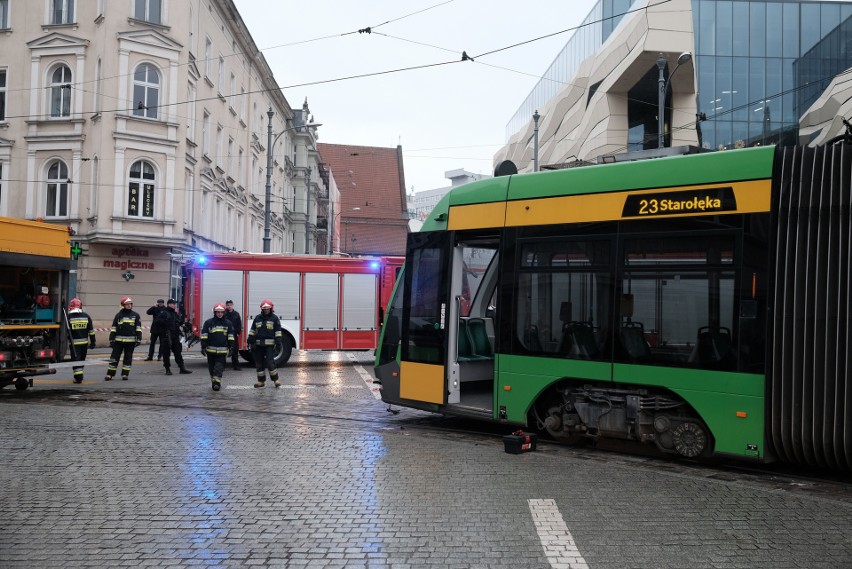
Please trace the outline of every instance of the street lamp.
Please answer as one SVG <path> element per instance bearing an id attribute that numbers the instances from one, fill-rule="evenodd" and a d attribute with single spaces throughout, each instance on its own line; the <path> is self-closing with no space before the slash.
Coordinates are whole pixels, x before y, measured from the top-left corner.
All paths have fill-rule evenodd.
<path id="1" fill-rule="evenodd" d="M 540 115 L 537 110 L 533 113 L 534 125 L 534 172 L 539 172 L 539 141 L 538 136 L 539 128 L 538 126 Z"/>
<path id="2" fill-rule="evenodd" d="M 322 123 L 308 123 L 286 128 L 273 137 L 272 120 L 275 114 L 270 107 L 267 113 L 269 118 L 268 129 L 267 162 L 266 174 L 265 197 L 264 233 L 263 242 L 263 252 L 267 253 L 271 252 L 270 219 L 271 183 L 272 161 L 273 146 L 280 136 L 287 132 L 297 130 L 301 128 L 307 129 L 322 126 Z M 308 237 L 306 232 L 306 241 Z"/>
<path id="3" fill-rule="evenodd" d="M 665 118 L 665 101 L 668 87 L 674 74 L 681 65 L 690 61 L 692 57 L 691 52 L 684 52 L 679 55 L 675 68 L 667 78 L 665 76 L 665 68 L 667 64 L 667 60 L 661 52 L 658 57 L 657 64 L 659 71 L 659 77 L 658 81 L 659 85 L 658 104 L 658 148 L 663 148 L 665 145 L 664 126 Z"/>

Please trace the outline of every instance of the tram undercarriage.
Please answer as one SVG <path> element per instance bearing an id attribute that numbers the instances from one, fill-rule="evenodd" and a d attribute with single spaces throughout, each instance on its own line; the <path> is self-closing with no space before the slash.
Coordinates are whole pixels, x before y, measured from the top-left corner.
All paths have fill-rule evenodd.
<path id="1" fill-rule="evenodd" d="M 555 388 L 534 407 L 533 415 L 538 428 L 546 431 L 553 437 L 563 442 L 576 443 L 583 439 L 607 438 L 638 441 L 644 443 L 653 443 L 663 452 L 693 458 L 712 450 L 710 436 L 706 428 L 685 402 L 667 395 L 652 392 L 646 389 L 631 389 L 605 388 L 591 385 L 575 386 L 570 385 Z"/>

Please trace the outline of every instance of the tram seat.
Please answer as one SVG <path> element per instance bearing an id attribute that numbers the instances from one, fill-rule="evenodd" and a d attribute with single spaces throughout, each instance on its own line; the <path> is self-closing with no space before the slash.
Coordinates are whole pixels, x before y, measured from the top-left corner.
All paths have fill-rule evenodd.
<path id="1" fill-rule="evenodd" d="M 524 328 L 523 337 L 523 343 L 526 347 L 528 351 L 538 353 L 543 352 L 542 346 L 537 325 L 529 325 Z"/>
<path id="2" fill-rule="evenodd" d="M 593 359 L 597 357 L 600 352 L 592 325 L 586 322 L 568 322 L 563 325 L 563 332 L 559 352 L 565 355 L 580 359 Z"/>
<path id="3" fill-rule="evenodd" d="M 705 326 L 698 329 L 697 341 L 689 358 L 689 363 L 705 369 L 733 370 L 736 365 L 736 359 L 733 349 L 733 345 L 730 328 L 724 327 L 717 327 Z"/>
<path id="4" fill-rule="evenodd" d="M 485 319 L 479 318 L 472 318 L 468 320 L 468 330 L 470 334 L 472 342 L 472 346 L 474 355 L 488 358 L 489 359 L 493 357 L 493 352 L 488 335 Z"/>
<path id="5" fill-rule="evenodd" d="M 622 324 L 620 332 L 620 339 L 622 344 L 630 359 L 634 361 L 640 361 L 649 358 L 651 355 L 650 347 L 644 336 L 644 327 L 642 323 L 638 322 L 627 321 Z"/>
<path id="6" fill-rule="evenodd" d="M 458 362 L 483 361 L 487 361 L 492 358 L 476 354 L 474 350 L 474 345 L 469 328 L 468 320 L 464 319 L 459 319 L 457 347 L 458 346 Z"/>

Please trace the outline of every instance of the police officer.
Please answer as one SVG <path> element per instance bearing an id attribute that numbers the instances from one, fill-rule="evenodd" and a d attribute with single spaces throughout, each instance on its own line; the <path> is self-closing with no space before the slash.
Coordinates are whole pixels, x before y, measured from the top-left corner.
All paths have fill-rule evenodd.
<path id="1" fill-rule="evenodd" d="M 235 346 L 231 353 L 233 369 L 238 370 L 240 369 L 239 362 L 239 354 L 238 349 L 239 341 L 239 337 L 242 332 L 242 322 L 241 315 L 234 308 L 233 300 L 227 300 L 225 304 L 225 318 L 229 320 L 232 324 L 235 336 Z"/>
<path id="2" fill-rule="evenodd" d="M 145 361 L 152 361 L 154 356 L 155 346 L 158 339 L 160 340 L 160 344 L 162 347 L 162 331 L 157 328 L 154 324 L 155 324 L 160 313 L 166 309 L 165 302 L 163 299 L 158 299 L 155 305 L 151 306 L 146 312 L 146 314 L 152 316 L 152 324 L 150 336 L 149 350 L 148 355 Z M 157 359 L 160 360 L 161 356 L 158 351 L 158 355 Z"/>
<path id="3" fill-rule="evenodd" d="M 128 380 L 131 367 L 134 348 L 142 341 L 142 328 L 140 315 L 132 310 L 133 302 L 132 297 L 126 296 L 121 299 L 122 308 L 114 318 L 109 337 L 109 343 L 112 350 L 108 365 L 105 381 L 111 381 L 116 373 L 119 359 L 123 353 L 122 371 L 121 376 L 122 380 Z"/>
<path id="4" fill-rule="evenodd" d="M 274 357 L 275 353 L 281 349 L 283 340 L 282 330 L 279 318 L 274 313 L 274 304 L 269 300 L 263 299 L 260 304 L 261 313 L 255 317 L 248 334 L 247 342 L 251 348 L 255 362 L 257 375 L 257 381 L 254 385 L 255 389 L 265 387 L 266 371 L 268 369 L 270 378 L 274 383 L 275 387 L 280 387 L 280 383 Z"/>
<path id="5" fill-rule="evenodd" d="M 202 352 L 206 354 L 208 362 L 208 367 L 212 383 L 212 389 L 216 391 L 220 390 L 224 367 L 225 367 L 227 354 L 235 348 L 235 335 L 231 322 L 225 316 L 225 306 L 218 302 L 213 308 L 214 316 L 204 322 L 200 337 Z"/>
<path id="6" fill-rule="evenodd" d="M 170 354 L 173 354 L 181 374 L 188 374 L 193 373 L 185 368 L 181 352 L 182 350 L 180 339 L 181 330 L 183 325 L 183 318 L 176 310 L 176 300 L 168 299 L 166 309 L 158 315 L 157 328 L 161 330 L 161 348 L 160 353 L 162 356 L 165 369 L 165 375 L 172 375 L 171 368 Z"/>
<path id="7" fill-rule="evenodd" d="M 68 321 L 70 332 L 72 345 L 71 350 L 71 361 L 85 361 L 87 354 L 87 349 L 95 347 L 96 339 L 92 321 L 89 315 L 82 310 L 83 304 L 79 298 L 73 298 L 69 303 L 69 314 Z M 78 384 L 83 382 L 84 372 L 84 366 L 73 366 L 73 382 Z"/>

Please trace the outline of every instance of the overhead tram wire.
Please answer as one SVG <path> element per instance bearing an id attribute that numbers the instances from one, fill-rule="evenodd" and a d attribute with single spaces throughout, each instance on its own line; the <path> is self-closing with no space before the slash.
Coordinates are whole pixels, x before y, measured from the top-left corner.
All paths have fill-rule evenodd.
<path id="1" fill-rule="evenodd" d="M 312 86 L 368 77 L 386 75 L 394 73 L 447 65 L 464 61 L 474 61 L 478 58 L 544 39 L 570 31 L 577 30 L 584 26 L 602 22 L 611 18 L 604 18 L 586 24 L 570 28 L 514 44 L 474 56 L 469 56 L 463 50 L 461 60 L 441 62 L 408 67 L 397 68 L 389 70 L 296 84 L 280 86 L 276 89 L 261 89 L 248 91 L 235 96 L 243 96 L 308 86 Z M 159 108 L 188 104 L 192 102 L 202 102 L 216 100 L 220 97 L 217 95 L 209 97 L 158 105 Z M 136 107 L 117 109 L 101 109 L 98 113 L 109 113 L 132 112 Z M 379 24 L 379 26 L 408 17 L 453 1 L 448 1 L 402 17 Z M 359 33 L 355 31 L 336 35 L 332 35 L 296 43 L 303 43 Z M 129 77 L 130 73 L 126 74 L 107 77 L 99 80 Z M 99 79 L 95 79 L 71 85 L 83 85 L 89 83 L 95 83 Z M 7 114 L 7 118 L 28 118 L 32 115 L 11 116 Z M 648 9 L 651 5 L 627 12 L 623 14 Z M 663 0 L 651 6 L 656 6 L 672 1 L 670 0 Z M 234 52 L 226 57 L 245 54 L 242 52 Z M 17 89 L 11 91 L 33 91 L 29 89 Z M 94 111 L 87 111 L 81 114 L 94 113 Z M 264 48 L 259 51 L 264 51 L 273 48 Z M 194 60 L 198 62 L 207 60 Z M 292 44 L 281 44 L 283 46 Z"/>

